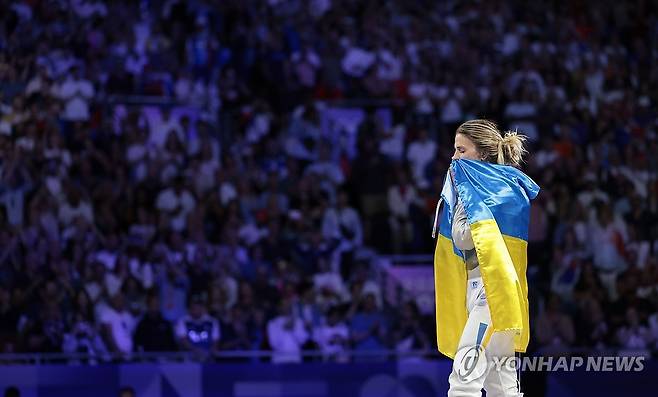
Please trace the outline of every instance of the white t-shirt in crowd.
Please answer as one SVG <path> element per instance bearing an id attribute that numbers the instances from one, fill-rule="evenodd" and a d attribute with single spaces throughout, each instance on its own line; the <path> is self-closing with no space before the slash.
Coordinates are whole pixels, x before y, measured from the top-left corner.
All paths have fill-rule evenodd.
<path id="1" fill-rule="evenodd" d="M 105 286 L 108 296 L 112 296 L 119 292 L 124 282 L 123 278 L 118 275 L 114 273 L 107 273 L 104 280 L 105 282 Z"/>
<path id="2" fill-rule="evenodd" d="M 125 70 L 129 73 L 135 75 L 141 75 L 147 63 L 147 59 L 144 54 L 136 53 L 131 53 L 127 58 L 124 65 Z"/>
<path id="3" fill-rule="evenodd" d="M 337 295 L 342 299 L 346 299 L 349 297 L 349 293 L 342 278 L 339 273 L 331 272 L 327 272 L 323 273 L 319 273 L 313 276 L 314 287 L 316 291 L 320 291 L 325 288 L 328 289 Z"/>
<path id="4" fill-rule="evenodd" d="M 106 325 L 110 325 L 111 333 L 119 350 L 124 353 L 130 353 L 133 349 L 133 341 L 132 336 L 136 323 L 135 319 L 126 309 L 120 312 L 107 305 L 100 315 L 100 323 Z"/>
<path id="5" fill-rule="evenodd" d="M 269 321 L 267 325 L 267 332 L 270 345 L 273 351 L 272 358 L 272 363 L 296 363 L 301 362 L 301 347 L 307 340 L 309 336 L 301 320 L 296 318 L 292 320 L 292 326 L 289 330 L 285 326 L 290 319 L 289 317 L 279 316 Z"/>
<path id="6" fill-rule="evenodd" d="M 345 347 L 349 338 L 349 329 L 344 323 L 340 322 L 332 326 L 328 324 L 318 327 L 314 332 L 314 339 L 318 344 L 325 357 L 337 355 L 345 351 Z"/>
<path id="7" fill-rule="evenodd" d="M 211 159 L 200 164 L 194 175 L 195 188 L 198 192 L 205 193 L 212 189 L 215 185 L 215 176 L 217 171 L 220 167 L 220 163 L 215 160 Z"/>
<path id="8" fill-rule="evenodd" d="M 63 225 L 69 225 L 75 219 L 79 216 L 83 217 L 86 220 L 90 223 L 94 222 L 93 221 L 93 213 L 91 205 L 87 202 L 83 201 L 80 201 L 77 207 L 73 207 L 70 203 L 66 202 L 60 206 L 58 214 L 58 218 Z"/>
<path id="9" fill-rule="evenodd" d="M 462 119 L 462 112 L 461 105 L 458 99 L 454 96 L 447 99 L 443 105 L 441 112 L 441 118 L 442 122 L 447 123 L 456 123 Z"/>
<path id="10" fill-rule="evenodd" d="M 171 220 L 171 227 L 177 230 L 181 230 L 185 228 L 188 214 L 195 208 L 196 202 L 193 195 L 185 189 L 178 194 L 174 188 L 169 188 L 160 192 L 156 200 L 156 206 L 160 211 L 169 212 L 178 209 L 178 212 L 174 214 Z"/>
<path id="11" fill-rule="evenodd" d="M 431 99 L 432 93 L 435 89 L 433 85 L 423 82 L 415 82 L 410 84 L 408 90 L 409 94 L 415 101 L 415 111 L 420 114 L 429 114 L 434 111 L 434 107 Z"/>
<path id="12" fill-rule="evenodd" d="M 48 86 L 47 82 L 40 74 L 30 79 L 25 89 L 25 95 L 29 97 L 32 93 L 38 93 L 45 90 Z"/>
<path id="13" fill-rule="evenodd" d="M 379 151 L 383 154 L 397 161 L 401 161 L 404 154 L 404 141 L 406 133 L 406 129 L 404 125 L 400 124 L 397 125 L 391 130 L 390 135 L 380 140 Z"/>
<path id="14" fill-rule="evenodd" d="M 346 51 L 346 53 L 342 61 L 343 72 L 352 77 L 362 77 L 366 71 L 375 61 L 375 56 L 373 53 L 360 48 L 352 47 Z"/>
<path id="15" fill-rule="evenodd" d="M 339 185 L 343 183 L 345 178 L 341 169 L 338 165 L 332 162 L 328 161 L 319 161 L 314 163 L 307 167 L 305 174 L 309 174 L 314 173 L 326 177 L 331 180 L 334 184 Z"/>
<path id="16" fill-rule="evenodd" d="M 436 143 L 429 139 L 423 141 L 415 141 L 410 144 L 407 151 L 407 158 L 411 165 L 413 176 L 416 183 L 419 187 L 423 188 L 428 185 L 425 175 L 425 170 L 428 164 L 435 158 L 436 150 Z"/>
<path id="17" fill-rule="evenodd" d="M 341 209 L 339 208 L 335 209 L 339 225 L 352 232 L 353 236 L 350 240 L 353 244 L 359 246 L 362 244 L 363 236 L 362 227 L 361 223 L 360 218 L 356 210 L 350 207 L 346 207 Z"/>
<path id="18" fill-rule="evenodd" d="M 233 184 L 227 181 L 225 181 L 220 185 L 219 190 L 219 194 L 221 205 L 225 206 L 233 200 L 237 198 L 238 194 L 237 190 Z"/>
<path id="19" fill-rule="evenodd" d="M 175 133 L 181 142 L 185 143 L 185 135 L 181 125 L 177 119 L 172 116 L 166 120 L 160 117 L 152 120 L 150 124 L 149 143 L 154 144 L 155 146 L 160 148 L 164 146 L 167 140 L 169 133 Z"/>
<path id="20" fill-rule="evenodd" d="M 391 186 L 388 191 L 388 205 L 392 216 L 407 218 L 409 217 L 409 210 L 411 205 L 418 201 L 416 191 L 412 184 L 407 184 L 403 190 L 399 185 Z"/>
<path id="21" fill-rule="evenodd" d="M 58 86 L 55 90 L 57 97 L 64 101 L 64 110 L 61 118 L 72 121 L 87 121 L 90 117 L 89 106 L 89 102 L 94 95 L 95 91 L 91 82 L 85 79 L 78 79 L 73 76 L 68 76 L 66 80 Z"/>

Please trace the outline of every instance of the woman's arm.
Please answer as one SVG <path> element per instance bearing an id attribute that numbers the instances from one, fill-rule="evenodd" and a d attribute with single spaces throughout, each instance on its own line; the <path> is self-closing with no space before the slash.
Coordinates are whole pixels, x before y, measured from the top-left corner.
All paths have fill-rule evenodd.
<path id="1" fill-rule="evenodd" d="M 457 199 L 455 207 L 455 211 L 452 224 L 452 235 L 453 241 L 457 248 L 461 250 L 470 250 L 475 248 L 464 207 L 461 201 Z"/>

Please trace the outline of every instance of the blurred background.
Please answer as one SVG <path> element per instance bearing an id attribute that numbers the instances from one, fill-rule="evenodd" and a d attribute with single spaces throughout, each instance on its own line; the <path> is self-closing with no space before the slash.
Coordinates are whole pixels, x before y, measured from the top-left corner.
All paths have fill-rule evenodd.
<path id="1" fill-rule="evenodd" d="M 529 270 L 532 338 L 527 356 L 652 355 L 658 346 L 658 64 L 658 6 L 655 1 L 531 1 L 273 0 L 122 0 L 1 0 L 0 13 L 0 391 L 21 396 L 424 396 L 445 394 L 451 362 L 436 352 L 431 230 L 434 211 L 453 149 L 454 130 L 463 121 L 480 116 L 527 135 L 530 154 L 522 169 L 543 188 L 532 208 L 529 241 Z M 645 387 L 658 375 L 658 364 L 649 358 L 642 373 L 523 372 L 520 379 L 527 396 L 616 395 Z"/>

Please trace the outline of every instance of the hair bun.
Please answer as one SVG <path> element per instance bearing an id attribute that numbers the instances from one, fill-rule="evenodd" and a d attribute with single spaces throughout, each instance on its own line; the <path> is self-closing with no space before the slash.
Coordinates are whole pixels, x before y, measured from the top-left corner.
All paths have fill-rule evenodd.
<path id="1" fill-rule="evenodd" d="M 511 142 L 514 138 L 518 136 L 518 132 L 517 131 L 513 131 L 509 130 L 504 133 L 503 140 L 505 142 Z"/>
<path id="2" fill-rule="evenodd" d="M 523 155 L 528 152 L 524 147 L 524 141 L 526 141 L 526 136 L 515 131 L 505 131 L 504 133 L 498 129 L 497 125 L 491 121 L 484 119 L 474 119 L 462 123 L 457 129 L 457 134 L 463 134 L 473 142 L 483 155 L 483 160 L 499 164 L 519 166 L 523 159 Z"/>

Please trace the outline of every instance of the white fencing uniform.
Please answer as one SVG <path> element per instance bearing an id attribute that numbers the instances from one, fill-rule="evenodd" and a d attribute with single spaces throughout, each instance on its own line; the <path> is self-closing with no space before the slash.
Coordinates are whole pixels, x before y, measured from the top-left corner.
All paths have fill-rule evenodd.
<path id="1" fill-rule="evenodd" d="M 473 242 L 465 211 L 462 204 L 459 200 L 455 207 L 455 213 L 452 224 L 452 237 L 456 247 L 463 252 L 468 274 L 466 300 L 467 304 L 468 318 L 459 342 L 459 346 L 453 364 L 453 368 L 449 378 L 450 387 L 448 393 L 448 397 L 466 397 L 481 396 L 482 387 L 486 390 L 488 397 L 521 396 L 516 370 L 510 365 L 501 365 L 502 360 L 511 360 L 515 359 L 514 340 L 514 331 L 495 332 L 491 336 L 486 346 L 483 346 L 491 323 L 490 312 L 482 279 L 479 269 Z"/>

